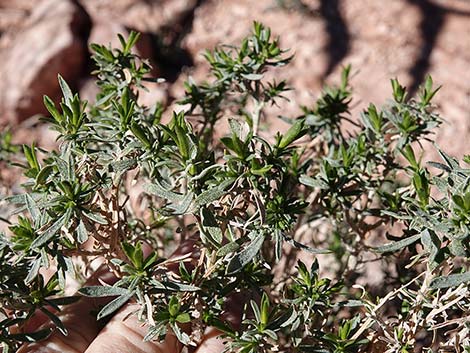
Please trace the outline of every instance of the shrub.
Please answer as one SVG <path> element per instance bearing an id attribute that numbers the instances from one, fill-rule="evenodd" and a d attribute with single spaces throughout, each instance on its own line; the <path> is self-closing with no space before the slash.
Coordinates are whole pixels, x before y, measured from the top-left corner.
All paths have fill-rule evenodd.
<path id="1" fill-rule="evenodd" d="M 59 75 L 63 96 L 59 106 L 44 96 L 50 116 L 45 119 L 58 134 L 58 150 L 50 151 L 26 144 L 18 164 L 26 177 L 22 193 L 5 198 L 17 207 L 10 219 L 9 234 L 2 236 L 0 246 L 0 338 L 4 352 L 13 351 L 23 342 L 45 339 L 52 330 L 25 332 L 23 326 L 38 310 L 48 315 L 62 334 L 68 334 L 56 311 L 80 298 L 63 294 L 68 277 L 87 277 L 87 266 L 99 257 L 119 279 L 114 285 L 82 287 L 79 292 L 84 296 L 115 297 L 97 313 L 97 320 L 110 316 L 132 298 L 139 304 L 138 318 L 148 325 L 147 340 L 161 340 L 170 329 L 184 345 L 197 345 L 206 326 L 214 326 L 224 334 L 227 351 L 246 352 L 366 352 L 381 346 L 385 352 L 407 352 L 455 346 L 458 351 L 470 349 L 467 319 L 470 272 L 466 272 L 470 218 L 470 170 L 439 149 L 443 161 L 422 163 L 423 142 L 432 141 L 434 129 L 442 122 L 430 103 L 437 90 L 428 76 L 418 98 L 411 98 L 397 80 L 392 80 L 393 99 L 382 109 L 370 104 L 357 120 L 350 117 L 350 67 L 344 68 L 339 86 L 327 87 L 312 107 L 302 107 L 303 115 L 284 119 L 292 124 L 286 133 L 270 136 L 262 131 L 266 107 L 275 106 L 289 88 L 286 83 L 266 80 L 266 71 L 287 65 L 292 58 L 264 26 L 255 22 L 253 32 L 236 47 L 222 46 L 204 54 L 211 68 L 211 80 L 202 83 L 186 82 L 181 110 L 165 120 L 161 103 L 150 109 L 137 103 L 144 81 L 160 81 L 149 77 L 150 65 L 131 51 L 139 36 L 120 37 L 121 49 L 91 45 L 100 92 L 92 106 L 82 101 Z M 389 276 L 381 289 L 356 284 L 365 263 L 375 260 Z M 250 293 L 240 326 L 223 320 L 228 299 L 240 292 Z M 195 245 L 192 256 L 168 259 L 177 244 L 190 238 Z M 8 132 L 2 138 L 0 156 L 4 161 L 18 153 Z M 333 280 L 320 276 L 318 254 L 330 257 L 329 272 Z M 217 127 L 227 125 L 229 133 L 220 138 Z M 47 281 L 40 269 L 48 268 L 54 273 Z M 308 255 L 308 265 L 298 259 L 299 251 Z M 384 245 L 374 247 L 384 236 L 390 240 Z M 144 256 L 144 243 L 154 249 Z M 443 334 L 448 327 L 456 328 L 449 336 Z"/>

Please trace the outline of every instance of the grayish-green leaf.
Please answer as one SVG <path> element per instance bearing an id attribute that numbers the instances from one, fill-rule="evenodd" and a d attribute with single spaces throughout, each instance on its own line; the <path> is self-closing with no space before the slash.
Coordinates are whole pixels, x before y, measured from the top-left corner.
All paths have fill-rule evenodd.
<path id="1" fill-rule="evenodd" d="M 259 252 L 264 241 L 264 233 L 257 233 L 248 245 L 240 252 L 235 254 L 235 255 L 231 260 L 228 265 L 227 270 L 227 274 L 233 274 L 238 272 L 242 270 L 244 266 L 251 262 L 256 257 Z"/>
<path id="2" fill-rule="evenodd" d="M 172 202 L 180 202 L 184 199 L 185 195 L 173 192 L 168 190 L 159 184 L 159 182 L 155 181 L 151 184 L 147 184 L 143 186 L 144 190 L 145 191 L 150 194 L 163 198 Z"/>
<path id="3" fill-rule="evenodd" d="M 431 283 L 430 286 L 431 289 L 437 289 L 442 288 L 455 287 L 463 283 L 469 282 L 470 280 L 470 271 L 465 273 L 453 274 L 434 278 Z"/>
<path id="4" fill-rule="evenodd" d="M 102 318 L 114 313 L 118 310 L 124 305 L 132 298 L 134 292 L 130 292 L 130 293 L 123 295 L 120 296 L 116 298 L 112 301 L 103 307 L 101 311 L 98 313 L 97 318 L 99 320 Z"/>
<path id="5" fill-rule="evenodd" d="M 381 253 L 394 252 L 399 250 L 414 243 L 421 238 L 421 234 L 416 234 L 416 235 L 397 241 L 389 243 L 379 247 L 372 249 L 376 252 Z"/>
<path id="6" fill-rule="evenodd" d="M 227 178 L 226 180 L 222 181 L 219 185 L 215 187 L 205 191 L 196 197 L 195 204 L 198 207 L 207 205 L 213 202 L 218 200 L 227 193 L 226 188 L 233 184 L 234 178 Z"/>
<path id="7" fill-rule="evenodd" d="M 183 215 L 190 212 L 189 211 L 190 207 L 194 199 L 194 195 L 192 192 L 188 192 L 184 197 L 180 204 L 171 204 L 171 205 L 168 209 L 170 214 L 173 215 Z"/>
<path id="8" fill-rule="evenodd" d="M 158 281 L 154 278 L 151 282 L 155 289 L 159 290 L 177 292 L 191 292 L 200 290 L 200 288 L 196 286 L 176 282 L 162 281 Z"/>
<path id="9" fill-rule="evenodd" d="M 35 226 L 38 226 L 39 223 L 38 223 L 41 217 L 41 213 L 36 203 L 32 197 L 28 194 L 26 194 L 26 206 Z"/>
<path id="10" fill-rule="evenodd" d="M 219 249 L 218 248 L 217 255 L 218 257 L 222 257 L 239 249 L 240 247 L 240 246 L 237 242 L 233 241 L 226 244 Z"/>
<path id="11" fill-rule="evenodd" d="M 65 103 L 68 105 L 71 100 L 73 99 L 73 95 L 71 90 L 67 83 L 66 82 L 59 73 L 58 78 L 59 84 L 62 91 Z"/>
<path id="12" fill-rule="evenodd" d="M 35 239 L 31 245 L 31 248 L 37 248 L 45 244 L 56 235 L 59 231 L 61 227 L 65 225 L 65 223 L 69 221 L 71 214 L 71 209 L 67 209 L 67 211 L 60 217 L 48 228 L 43 232 Z"/>
<path id="13" fill-rule="evenodd" d="M 37 258 L 33 261 L 30 269 L 26 278 L 25 279 L 25 283 L 30 284 L 38 274 L 41 267 L 41 265 L 42 261 L 40 257 L 38 258 Z"/>
<path id="14" fill-rule="evenodd" d="M 322 180 L 317 178 L 313 178 L 306 175 L 301 175 L 299 178 L 299 182 L 305 185 L 310 187 L 323 189 L 327 189 L 330 187 L 329 186 L 326 182 Z"/>
<path id="15" fill-rule="evenodd" d="M 83 220 L 80 219 L 79 223 L 76 230 L 77 238 L 78 242 L 81 244 L 83 244 L 88 238 L 88 233 L 84 224 Z"/>
<path id="16" fill-rule="evenodd" d="M 104 225 L 108 224 L 107 220 L 96 212 L 89 211 L 87 212 L 83 212 L 84 215 L 89 219 L 96 223 Z"/>
<path id="17" fill-rule="evenodd" d="M 203 207 L 200 213 L 202 223 L 201 236 L 202 237 L 204 236 L 210 243 L 218 248 L 221 244 L 223 236 L 222 231 L 219 226 L 215 218 L 213 213 L 207 208 Z"/>
<path id="18" fill-rule="evenodd" d="M 93 297 L 100 297 L 119 296 L 128 295 L 131 293 L 128 289 L 119 287 L 111 286 L 89 286 L 79 289 L 80 293 L 86 296 Z"/>

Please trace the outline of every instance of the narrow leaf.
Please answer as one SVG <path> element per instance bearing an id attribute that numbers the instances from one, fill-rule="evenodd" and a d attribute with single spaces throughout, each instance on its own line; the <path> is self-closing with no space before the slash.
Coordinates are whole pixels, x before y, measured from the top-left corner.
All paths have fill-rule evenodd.
<path id="1" fill-rule="evenodd" d="M 226 189 L 233 183 L 234 179 L 235 178 L 228 178 L 222 182 L 217 186 L 211 189 L 205 191 L 198 195 L 195 201 L 195 205 L 199 207 L 199 206 L 203 206 L 208 205 L 208 204 L 218 200 L 219 199 L 227 193 Z"/>
<path id="2" fill-rule="evenodd" d="M 436 278 L 431 281 L 430 288 L 433 289 L 446 288 L 451 287 L 455 287 L 463 283 L 469 282 L 470 280 L 470 271 L 464 273 L 447 275 L 447 276 L 436 277 Z"/>
<path id="3" fill-rule="evenodd" d="M 133 295 L 133 292 L 130 292 L 130 293 L 123 295 L 120 296 L 115 299 L 102 308 L 102 310 L 98 313 L 97 318 L 99 320 L 102 318 L 107 316 L 117 311 L 131 299 Z"/>
<path id="4" fill-rule="evenodd" d="M 264 241 L 264 236 L 262 233 L 258 233 L 253 240 L 249 243 L 247 247 L 233 257 L 228 265 L 227 270 L 227 274 L 233 274 L 238 272 L 242 270 L 244 266 L 251 262 L 256 256 L 261 248 Z"/>
<path id="5" fill-rule="evenodd" d="M 93 212 L 89 211 L 91 212 L 83 212 L 84 215 L 91 220 L 96 223 L 104 225 L 108 224 L 107 220 L 97 213 Z"/>
<path id="6" fill-rule="evenodd" d="M 167 190 L 156 181 L 155 182 L 151 184 L 147 184 L 143 186 L 144 190 L 145 191 L 150 194 L 152 194 L 170 201 L 173 202 L 180 202 L 184 199 L 185 195 L 184 195 Z"/>
<path id="7" fill-rule="evenodd" d="M 59 84 L 63 94 L 65 103 L 68 105 L 70 101 L 74 100 L 73 99 L 73 95 L 72 92 L 70 88 L 66 82 L 61 75 L 58 75 L 58 78 Z"/>
<path id="8" fill-rule="evenodd" d="M 90 286 L 79 289 L 79 292 L 84 295 L 90 297 L 99 297 L 120 296 L 129 295 L 130 293 L 128 289 L 119 287 L 109 286 Z"/>
<path id="9" fill-rule="evenodd" d="M 31 245 L 31 248 L 37 248 L 45 244 L 51 239 L 55 236 L 60 229 L 69 219 L 71 215 L 71 209 L 69 209 L 59 218 L 46 230 L 37 238 L 35 239 Z"/>
<path id="10" fill-rule="evenodd" d="M 302 136 L 302 131 L 305 124 L 305 119 L 300 119 L 302 120 L 297 120 L 289 129 L 283 137 L 279 143 L 279 148 L 283 149 L 284 148 L 286 147 L 294 141 Z"/>
<path id="11" fill-rule="evenodd" d="M 421 234 L 416 234 L 416 235 L 397 241 L 389 243 L 379 247 L 375 248 L 373 248 L 373 250 L 379 253 L 395 252 L 403 248 L 412 244 L 421 238 Z"/>
<path id="12" fill-rule="evenodd" d="M 80 244 L 83 244 L 88 238 L 88 233 L 84 224 L 83 220 L 80 220 L 76 230 L 77 240 Z"/>

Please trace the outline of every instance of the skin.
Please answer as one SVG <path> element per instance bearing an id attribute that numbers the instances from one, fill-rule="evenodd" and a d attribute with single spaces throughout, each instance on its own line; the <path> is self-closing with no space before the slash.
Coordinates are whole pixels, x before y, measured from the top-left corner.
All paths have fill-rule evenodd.
<path id="1" fill-rule="evenodd" d="M 136 309 L 137 305 L 132 303 L 128 304 L 115 315 L 102 330 L 91 315 L 86 314 L 96 304 L 89 300 L 85 300 L 70 306 L 60 315 L 68 330 L 68 336 L 64 336 L 56 330 L 47 340 L 23 346 L 17 353 L 136 353 L 178 353 L 182 351 L 183 347 L 172 334 L 168 334 L 164 341 L 160 343 L 154 342 L 144 342 L 143 339 L 148 329 L 133 316 L 127 316 Z M 212 353 L 224 351 L 222 340 L 218 339 L 219 331 L 209 327 L 201 344 L 194 352 L 199 353 Z M 50 323 L 46 323 L 40 327 L 47 327 Z"/>
<path id="2" fill-rule="evenodd" d="M 147 332 L 147 327 L 137 320 L 136 315 L 128 315 L 137 309 L 137 303 L 128 303 L 102 328 L 92 313 L 111 299 L 103 298 L 94 298 L 82 297 L 79 301 L 67 306 L 58 314 L 68 331 L 67 337 L 55 330 L 48 339 L 37 343 L 26 344 L 18 350 L 18 353 L 162 353 L 178 353 L 183 351 L 183 347 L 172 333 L 168 333 L 164 341 L 159 343 L 155 342 L 144 342 L 143 338 Z M 208 328 L 199 346 L 190 351 L 196 353 L 220 353 L 224 350 L 223 340 L 219 339 L 220 332 L 213 328 Z M 234 324 L 239 324 L 241 315 L 241 307 L 239 303 L 247 299 L 240 297 L 233 297 L 228 300 L 229 310 L 224 318 Z M 101 268 L 87 281 L 86 285 L 96 285 L 103 282 L 112 283 L 116 280 L 105 268 Z M 37 314 L 28 325 L 26 330 L 31 331 L 48 327 L 52 325 L 45 315 Z M 173 256 L 180 256 L 189 252 L 194 253 L 193 248 L 194 242 L 189 241 L 179 247 Z"/>

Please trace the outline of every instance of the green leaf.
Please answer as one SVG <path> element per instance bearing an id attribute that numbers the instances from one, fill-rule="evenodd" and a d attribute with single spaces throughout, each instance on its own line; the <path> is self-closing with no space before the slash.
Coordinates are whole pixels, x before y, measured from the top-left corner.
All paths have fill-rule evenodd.
<path id="1" fill-rule="evenodd" d="M 36 151 L 34 143 L 30 147 L 26 145 L 23 145 L 23 151 L 26 159 L 30 167 L 31 168 L 36 170 L 36 172 L 39 172 L 40 168 L 39 162 L 38 162 L 36 154 Z"/>
<path id="2" fill-rule="evenodd" d="M 184 345 L 188 345 L 191 343 L 191 339 L 189 335 L 180 329 L 178 325 L 173 323 L 171 323 L 170 326 L 178 340 Z"/>
<path id="3" fill-rule="evenodd" d="M 453 171 L 446 165 L 438 162 L 429 161 L 426 163 L 433 167 L 444 171 L 449 173 Z"/>
<path id="4" fill-rule="evenodd" d="M 399 250 L 414 243 L 421 238 L 422 234 L 416 234 L 416 235 L 397 241 L 386 244 L 382 246 L 375 248 L 371 248 L 376 252 L 381 253 L 394 252 Z"/>
<path id="5" fill-rule="evenodd" d="M 52 165 L 46 165 L 46 166 L 42 168 L 39 172 L 36 177 L 36 184 L 41 185 L 43 185 L 46 181 L 49 176 L 53 172 L 53 168 L 54 169 Z"/>
<path id="6" fill-rule="evenodd" d="M 172 296 L 170 299 L 168 306 L 168 311 L 171 317 L 175 317 L 178 315 L 180 308 L 180 304 L 178 299 L 176 296 Z"/>
<path id="7" fill-rule="evenodd" d="M 175 128 L 176 136 L 177 138 L 175 142 L 176 142 L 180 153 L 183 158 L 183 159 L 187 160 L 189 157 L 189 140 L 186 131 L 184 131 L 181 127 L 177 125 Z"/>
<path id="8" fill-rule="evenodd" d="M 403 86 L 401 86 L 397 79 L 392 79 L 391 81 L 393 93 L 394 98 L 397 103 L 401 103 L 405 101 L 406 95 L 406 88 Z"/>
<path id="9" fill-rule="evenodd" d="M 63 117 L 62 116 L 59 112 L 55 106 L 54 102 L 46 95 L 44 95 L 43 98 L 43 102 L 46 108 L 54 119 L 55 121 L 59 123 L 63 121 Z"/>
<path id="10" fill-rule="evenodd" d="M 437 289 L 444 288 L 455 287 L 463 283 L 466 283 L 470 281 L 470 271 L 468 272 L 448 275 L 434 278 L 431 283 L 430 286 L 431 289 Z"/>
<path id="11" fill-rule="evenodd" d="M 200 288 L 196 286 L 192 285 L 175 282 L 163 281 L 157 281 L 156 279 L 152 279 L 151 282 L 152 284 L 154 289 L 165 291 L 182 292 L 192 292 L 200 290 Z"/>
<path id="12" fill-rule="evenodd" d="M 382 114 L 377 112 L 377 108 L 371 103 L 368 108 L 368 116 L 371 122 L 373 128 L 376 132 L 380 132 L 382 128 L 382 123 L 383 117 L 382 119 Z"/>
<path id="13" fill-rule="evenodd" d="M 98 313 L 97 318 L 98 320 L 102 319 L 102 318 L 112 314 L 118 310 L 124 305 L 132 298 L 133 294 L 133 292 L 129 292 L 128 294 L 125 294 L 118 297 L 103 307 L 101 311 Z"/>
<path id="14" fill-rule="evenodd" d="M 406 145 L 404 149 L 401 152 L 402 154 L 407 160 L 410 164 L 413 169 L 419 169 L 419 165 L 415 157 L 414 151 L 410 145 Z"/>
<path id="15" fill-rule="evenodd" d="M 145 270 L 149 269 L 156 264 L 159 257 L 157 252 L 155 251 L 146 258 L 143 265 L 143 269 Z"/>
<path id="16" fill-rule="evenodd" d="M 302 134 L 304 127 L 305 123 L 305 119 L 302 119 L 298 120 L 293 124 L 282 138 L 279 143 L 279 148 L 282 149 L 286 148 L 289 145 L 294 141 L 301 137 L 304 134 Z"/>
<path id="17" fill-rule="evenodd" d="M 185 195 L 173 192 L 168 190 L 162 186 L 160 185 L 158 181 L 155 181 L 151 184 L 147 184 L 143 186 L 144 191 L 145 191 L 150 194 L 163 198 L 172 202 L 182 202 L 185 197 Z"/>
<path id="18" fill-rule="evenodd" d="M 79 289 L 79 293 L 89 297 L 101 297 L 118 296 L 122 296 L 131 294 L 131 293 L 128 289 L 119 287 L 109 286 L 89 286 Z"/>
<path id="19" fill-rule="evenodd" d="M 218 257 L 222 257 L 230 253 L 237 251 L 240 247 L 240 246 L 237 242 L 233 241 L 226 244 L 219 249 L 216 254 L 217 254 Z"/>
<path id="20" fill-rule="evenodd" d="M 462 211 L 466 211 L 465 203 L 463 197 L 459 195 L 452 195 L 451 198 L 455 205 L 459 207 Z"/>
<path id="21" fill-rule="evenodd" d="M 77 240 L 80 244 L 82 244 L 88 240 L 88 233 L 84 224 L 83 220 L 80 219 L 79 223 L 76 230 Z"/>
<path id="22" fill-rule="evenodd" d="M 325 189 L 325 190 L 329 189 L 329 185 L 324 181 L 320 179 L 316 178 L 313 178 L 306 175 L 301 175 L 299 178 L 299 182 L 307 186 L 314 188 Z"/>
<path id="23" fill-rule="evenodd" d="M 33 221 L 34 225 L 38 225 L 38 221 L 39 221 L 41 217 L 41 213 L 34 199 L 28 194 L 27 193 L 25 197 L 26 201 L 26 205 L 27 209 L 30 214 Z"/>
<path id="24" fill-rule="evenodd" d="M 415 170 L 412 180 L 412 183 L 420 202 L 422 208 L 426 207 L 429 203 L 430 191 L 430 186 L 428 176 L 428 172 L 424 169 L 420 170 Z"/>
<path id="25" fill-rule="evenodd" d="M 430 231 L 426 229 L 421 234 L 421 242 L 424 248 L 428 253 L 428 261 L 430 269 L 433 270 L 438 266 L 440 262 L 437 259 L 438 254 L 440 249 L 441 243 L 439 239 L 435 233 Z"/>
<path id="26" fill-rule="evenodd" d="M 25 279 L 25 283 L 28 284 L 32 282 L 37 276 L 41 267 L 42 262 L 41 258 L 38 258 L 34 260 L 33 261 L 27 276 Z"/>
<path id="27" fill-rule="evenodd" d="M 133 121 L 130 127 L 130 128 L 133 134 L 143 143 L 146 148 L 151 148 L 152 144 L 150 140 L 147 135 L 146 131 L 137 123 Z"/>
<path id="28" fill-rule="evenodd" d="M 195 202 L 195 207 L 205 206 L 213 202 L 218 200 L 227 193 L 226 189 L 233 184 L 235 178 L 227 178 L 226 180 L 222 181 L 219 185 L 215 187 L 205 191 L 196 197 Z"/>
<path id="29" fill-rule="evenodd" d="M 70 88 L 66 82 L 60 74 L 59 73 L 58 78 L 59 84 L 63 94 L 64 100 L 67 106 L 68 106 L 73 99 L 73 95 L 72 92 Z"/>
<path id="30" fill-rule="evenodd" d="M 135 253 L 135 249 L 133 245 L 127 242 L 122 242 L 121 245 L 121 247 L 123 251 L 127 257 L 134 265 L 135 267 L 135 262 L 134 257 Z"/>
<path id="31" fill-rule="evenodd" d="M 260 323 L 265 326 L 267 325 L 269 318 L 269 311 L 270 303 L 269 298 L 265 292 L 264 291 L 261 299 L 260 314 Z"/>
<path id="32" fill-rule="evenodd" d="M 48 310 L 44 308 L 39 309 L 47 316 L 51 319 L 51 320 L 56 326 L 59 331 L 65 336 L 69 335 L 68 334 L 68 332 L 66 328 L 60 319 L 54 314 Z"/>
<path id="33" fill-rule="evenodd" d="M 67 209 L 67 211 L 59 218 L 48 228 L 41 234 L 35 239 L 31 245 L 31 248 L 37 248 L 45 244 L 57 234 L 61 228 L 63 226 L 68 222 L 71 216 L 72 210 L 73 209 Z"/>
<path id="34" fill-rule="evenodd" d="M 254 231 L 250 234 L 255 235 L 255 236 L 247 246 L 241 251 L 234 256 L 229 263 L 227 267 L 226 274 L 234 274 L 241 271 L 243 267 L 252 262 L 259 252 L 264 241 L 264 234 Z"/>
<path id="35" fill-rule="evenodd" d="M 140 36 L 140 33 L 133 31 L 131 31 L 127 40 L 123 46 L 123 50 L 124 54 L 125 54 L 129 53 L 138 40 Z"/>
<path id="36" fill-rule="evenodd" d="M 134 249 L 133 258 L 133 263 L 136 268 L 141 269 L 143 268 L 143 256 L 142 245 L 140 241 L 135 245 Z"/>
<path id="37" fill-rule="evenodd" d="M 184 197 L 181 202 L 182 203 L 176 204 L 171 204 L 171 205 L 168 209 L 170 214 L 173 215 L 183 215 L 189 213 L 189 210 L 192 203 L 194 199 L 194 195 L 192 192 L 188 192 Z"/>
<path id="38" fill-rule="evenodd" d="M 187 323 L 191 321 L 191 318 L 189 314 L 187 313 L 182 313 L 178 315 L 175 320 L 180 323 Z"/>
<path id="39" fill-rule="evenodd" d="M 201 236 L 203 236 L 213 245 L 218 248 L 219 248 L 222 242 L 223 236 L 222 231 L 219 226 L 217 222 L 213 213 L 206 207 L 202 207 L 200 213 L 202 224 L 202 232 Z"/>
<path id="40" fill-rule="evenodd" d="M 92 211 L 87 211 L 82 213 L 89 219 L 96 223 L 104 225 L 108 224 L 108 221 L 103 217 L 97 213 Z"/>
<path id="41" fill-rule="evenodd" d="M 254 175 L 263 176 L 273 168 L 273 165 L 267 165 L 263 167 L 258 169 L 251 168 L 251 173 Z"/>

